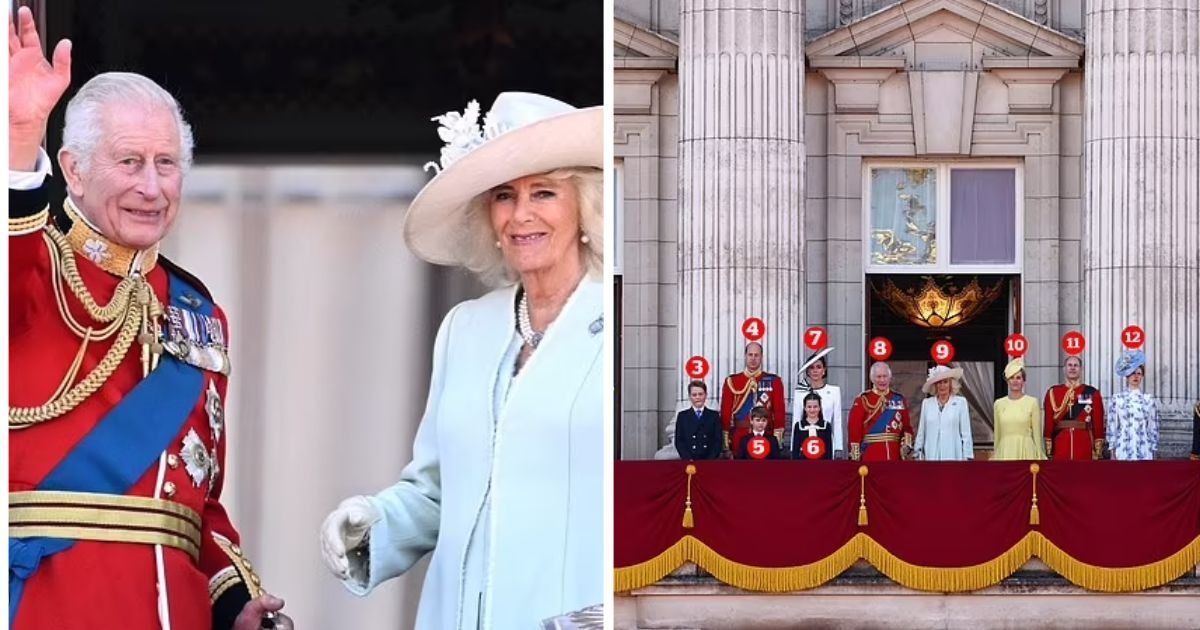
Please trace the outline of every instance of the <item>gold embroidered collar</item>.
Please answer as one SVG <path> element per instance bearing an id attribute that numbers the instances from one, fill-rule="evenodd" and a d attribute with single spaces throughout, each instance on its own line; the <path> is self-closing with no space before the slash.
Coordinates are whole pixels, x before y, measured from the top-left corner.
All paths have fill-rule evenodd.
<path id="1" fill-rule="evenodd" d="M 157 244 L 145 250 L 137 250 L 111 241 L 92 226 L 68 196 L 64 203 L 64 209 L 71 223 L 66 235 L 73 251 L 110 273 L 120 277 L 126 277 L 137 271 L 144 276 L 154 269 L 157 263 L 158 251 Z"/>

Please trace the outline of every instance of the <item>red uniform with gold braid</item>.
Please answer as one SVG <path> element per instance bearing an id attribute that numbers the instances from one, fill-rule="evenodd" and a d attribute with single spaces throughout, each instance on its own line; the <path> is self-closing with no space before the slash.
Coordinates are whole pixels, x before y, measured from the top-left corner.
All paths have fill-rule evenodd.
<path id="1" fill-rule="evenodd" d="M 1057 384 L 1048 389 L 1043 402 L 1046 452 L 1049 457 L 1056 460 L 1084 460 L 1099 459 L 1103 454 L 1105 435 L 1103 399 L 1099 390 L 1087 384 Z"/>
<path id="2" fill-rule="evenodd" d="M 226 320 L 200 283 L 150 250 L 137 253 L 103 238 L 68 208 L 55 226 L 47 225 L 46 185 L 35 191 L 10 191 L 10 358 L 10 446 L 9 450 L 10 586 L 19 585 L 19 601 L 9 620 L 15 630 L 62 628 L 115 628 L 145 630 L 161 628 L 158 591 L 164 592 L 172 630 L 227 629 L 252 595 L 261 593 L 257 577 L 237 546 L 239 537 L 220 502 L 226 445 L 223 416 L 228 374 Z M 134 455 L 142 432 L 119 432 L 116 418 L 139 383 L 177 383 L 163 379 L 172 373 L 187 374 L 190 390 L 170 392 L 141 388 L 151 426 L 161 428 L 161 445 L 143 447 L 141 460 Z M 127 468 L 127 491 L 115 493 L 96 492 L 83 487 L 119 476 Z M 187 304 L 208 304 L 209 315 L 189 311 Z M 97 311 L 111 301 L 125 306 L 107 314 Z M 81 289 L 95 301 L 88 308 L 80 297 Z M 178 296 L 183 307 L 170 308 L 169 296 Z M 164 346 L 179 357 L 161 355 Z M 171 404 L 177 418 L 167 418 Z"/>
<path id="3" fill-rule="evenodd" d="M 772 431 L 777 440 L 781 443 L 785 424 L 785 406 L 784 383 L 779 376 L 759 370 L 755 372 L 745 371 L 728 376 L 724 381 L 721 397 L 721 416 L 726 450 L 741 443 L 741 438 L 750 432 L 749 418 L 751 410 L 758 405 L 766 408 L 768 420 L 767 430 Z"/>
<path id="4" fill-rule="evenodd" d="M 872 389 L 863 392 L 853 401 L 849 414 L 848 425 L 850 456 L 851 460 L 874 461 L 885 461 L 906 459 L 906 452 L 913 442 L 913 432 L 905 398 L 900 394 L 889 390 L 881 392 Z"/>

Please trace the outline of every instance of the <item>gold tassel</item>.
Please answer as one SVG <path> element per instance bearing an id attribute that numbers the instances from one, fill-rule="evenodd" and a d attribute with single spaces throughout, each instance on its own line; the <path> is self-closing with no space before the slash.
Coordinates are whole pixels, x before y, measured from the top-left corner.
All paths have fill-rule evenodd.
<path id="1" fill-rule="evenodd" d="M 1037 490 L 1037 475 L 1040 469 L 1039 464 L 1034 463 L 1030 465 L 1030 470 L 1033 476 L 1032 481 L 1033 486 L 1032 501 L 1029 520 L 1029 525 L 1040 525 L 1040 517 L 1038 505 Z"/>
<path id="2" fill-rule="evenodd" d="M 687 481 L 687 492 L 684 515 L 682 521 L 682 527 L 689 529 L 694 528 L 694 519 L 691 504 L 691 485 L 692 477 L 696 472 L 696 467 L 692 464 L 688 464 L 685 471 L 688 476 Z"/>
<path id="3" fill-rule="evenodd" d="M 863 465 L 858 468 L 858 473 L 860 477 L 860 502 L 857 523 L 859 527 L 864 527 L 868 525 L 868 516 L 865 495 L 865 479 L 868 474 L 868 470 L 867 466 Z"/>

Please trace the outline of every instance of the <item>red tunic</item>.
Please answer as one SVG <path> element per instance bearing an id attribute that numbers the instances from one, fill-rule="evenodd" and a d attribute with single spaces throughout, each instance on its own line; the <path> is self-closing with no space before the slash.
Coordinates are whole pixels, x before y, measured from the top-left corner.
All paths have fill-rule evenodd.
<path id="1" fill-rule="evenodd" d="M 121 628 L 125 630 L 153 630 L 161 627 L 157 610 L 155 548 L 148 544 L 79 541 L 68 549 L 46 557 L 26 583 L 15 619 L 14 630 L 42 630 L 52 628 Z M 49 249 L 41 231 L 13 236 L 10 223 L 9 253 L 10 311 L 9 397 L 13 407 L 31 407 L 46 403 L 58 388 L 81 345 L 81 339 L 67 327 L 59 312 L 51 285 Z M 210 630 L 213 626 L 213 606 L 209 593 L 210 578 L 235 564 L 214 538 L 215 533 L 237 544 L 238 535 L 220 502 L 223 473 L 218 473 L 211 488 L 207 478 L 197 487 L 180 455 L 185 435 L 193 429 L 224 471 L 225 435 L 214 441 L 206 406 L 207 394 L 201 393 L 183 428 L 167 448 L 175 467 L 166 467 L 163 488 L 170 481 L 176 489 L 169 499 L 185 505 L 202 517 L 202 543 L 198 561 L 181 549 L 162 547 L 171 626 L 175 630 Z M 9 492 L 33 490 L 79 441 L 142 379 L 141 347 L 137 342 L 104 385 L 70 412 L 28 428 L 9 431 Z M 76 253 L 75 258 L 80 275 L 99 305 L 106 304 L 121 279 Z M 88 346 L 77 380 L 81 379 L 98 364 L 116 336 Z M 157 459 L 128 492 L 131 496 L 154 497 L 157 489 Z M 167 274 L 160 263 L 145 275 L 161 303 L 168 304 Z M 223 401 L 228 381 L 221 373 L 204 371 L 204 390 L 213 385 Z M 68 287 L 64 287 L 72 313 L 80 324 L 95 325 Z M 224 314 L 218 309 L 213 313 L 228 330 Z M 248 597 L 244 584 L 237 584 L 243 602 Z"/>
<path id="2" fill-rule="evenodd" d="M 855 398 L 850 409 L 848 421 L 848 430 L 852 458 L 858 453 L 858 459 L 865 461 L 885 461 L 902 459 L 902 445 L 911 445 L 913 438 L 913 432 L 906 401 L 899 393 L 888 391 L 881 394 L 872 389 L 864 392 Z M 883 413 L 890 413 L 891 419 L 881 428 L 875 429 Z"/>
<path id="3" fill-rule="evenodd" d="M 1100 391 L 1089 385 L 1081 384 L 1074 387 L 1059 383 L 1048 390 L 1043 401 L 1045 437 L 1048 443 L 1048 455 L 1055 460 L 1090 460 L 1095 458 L 1105 437 L 1103 400 Z"/>
<path id="4" fill-rule="evenodd" d="M 751 409 L 756 406 L 766 407 L 768 422 L 767 430 L 773 432 L 782 430 L 785 426 L 785 405 L 784 382 L 776 375 L 764 372 L 753 374 L 745 371 L 728 376 L 724 381 L 721 397 L 721 415 L 723 430 L 730 435 L 730 448 L 735 448 L 741 443 L 741 439 L 750 432 L 749 419 Z"/>

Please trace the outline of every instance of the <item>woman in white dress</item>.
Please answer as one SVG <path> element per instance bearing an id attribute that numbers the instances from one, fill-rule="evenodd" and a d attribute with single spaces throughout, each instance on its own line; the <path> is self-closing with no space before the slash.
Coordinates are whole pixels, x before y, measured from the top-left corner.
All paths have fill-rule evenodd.
<path id="1" fill-rule="evenodd" d="M 932 394 L 922 402 L 920 420 L 914 447 L 917 459 L 936 461 L 957 461 L 974 459 L 973 445 L 967 401 L 960 394 L 962 369 L 939 365 L 930 369 L 927 380 L 921 389 L 927 394 Z"/>
<path id="2" fill-rule="evenodd" d="M 328 516 L 322 528 L 322 550 L 327 565 L 351 592 L 361 596 L 408 569 L 432 550 L 417 616 L 418 629 L 534 628 L 571 614 L 594 622 L 603 598 L 604 548 L 602 204 L 603 108 L 580 109 L 536 94 L 504 93 L 480 122 L 478 104 L 438 117 L 443 147 L 438 173 L 411 204 L 404 226 L 405 243 L 417 256 L 434 263 L 467 267 L 498 290 L 458 305 L 445 316 L 435 342 L 430 389 L 412 456 L 398 483 L 372 496 L 349 497 Z"/>
<path id="3" fill-rule="evenodd" d="M 832 451 L 826 459 L 845 459 L 845 432 L 841 409 L 841 392 L 839 386 L 827 384 L 827 361 L 825 357 L 835 348 L 827 347 L 810 356 L 801 367 L 797 385 L 793 393 L 792 418 L 792 434 L 789 451 L 796 452 L 798 448 L 797 441 L 802 441 L 805 436 L 797 434 L 796 430 L 805 418 L 803 400 L 808 393 L 815 393 L 820 397 L 822 417 L 832 428 Z"/>
<path id="4" fill-rule="evenodd" d="M 1126 380 L 1126 389 L 1112 397 L 1108 404 L 1108 425 L 1105 430 L 1114 460 L 1153 460 L 1156 455 L 1159 438 L 1159 408 L 1156 399 L 1143 391 L 1146 356 L 1141 350 L 1125 351 L 1116 363 L 1115 372 Z"/>

